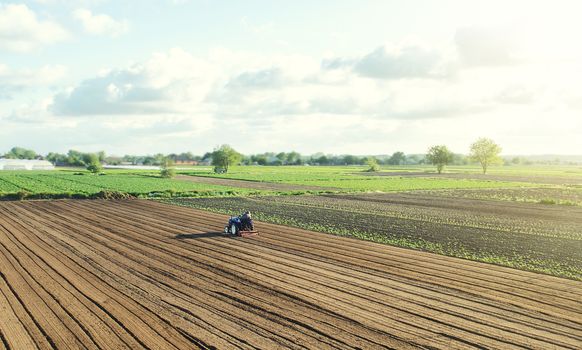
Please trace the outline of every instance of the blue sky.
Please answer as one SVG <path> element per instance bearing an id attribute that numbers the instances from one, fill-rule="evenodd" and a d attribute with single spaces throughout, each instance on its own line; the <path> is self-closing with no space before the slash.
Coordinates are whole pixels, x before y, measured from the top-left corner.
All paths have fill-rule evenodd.
<path id="1" fill-rule="evenodd" d="M 466 153 L 471 142 L 484 135 L 502 144 L 505 154 L 582 153 L 582 52 L 577 37 L 582 28 L 577 16 L 582 8 L 576 1 L 192 1 L 185 0 L 129 1 L 88 0 L 83 1 L 41 0 L 20 2 L 0 2 L 0 153 L 15 145 L 33 148 L 41 152 L 75 149 L 86 151 L 104 150 L 112 154 L 192 151 L 201 154 L 224 142 L 243 152 L 285 151 L 368 154 L 390 153 L 399 150 L 409 153 L 422 153 L 433 144 L 445 144 L 458 153 Z"/>

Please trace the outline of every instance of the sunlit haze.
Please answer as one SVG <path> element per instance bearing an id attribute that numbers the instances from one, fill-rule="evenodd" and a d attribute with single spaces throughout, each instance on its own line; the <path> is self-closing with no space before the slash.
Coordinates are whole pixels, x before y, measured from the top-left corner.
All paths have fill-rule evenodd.
<path id="1" fill-rule="evenodd" d="M 39 0 L 20 2 L 0 2 L 0 154 L 17 145 L 43 153 L 73 149 L 121 155 L 191 151 L 199 155 L 224 142 L 246 154 L 270 151 L 297 151 L 303 153 L 363 154 L 424 153 L 431 145 L 444 144 L 457 153 L 467 153 L 471 143 L 480 136 L 492 138 L 503 147 L 503 154 L 582 154 L 582 46 L 580 42 L 582 3 L 578 1 L 207 1 L 172 0 L 124 1 L 90 0 L 83 1 Z"/>

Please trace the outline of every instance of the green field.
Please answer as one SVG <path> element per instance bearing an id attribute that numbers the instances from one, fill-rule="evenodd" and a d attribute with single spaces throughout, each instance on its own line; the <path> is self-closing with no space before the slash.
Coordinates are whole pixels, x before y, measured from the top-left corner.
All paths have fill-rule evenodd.
<path id="1" fill-rule="evenodd" d="M 182 171 L 202 176 L 214 176 L 262 181 L 275 181 L 296 180 L 315 178 L 327 178 L 331 176 L 335 178 L 347 175 L 354 175 L 365 171 L 368 166 L 235 166 L 230 168 L 228 174 L 214 174 L 209 167 L 192 167 Z M 489 168 L 487 174 L 492 175 L 541 176 L 576 177 L 582 177 L 582 166 L 495 166 Z M 381 172 L 418 172 L 429 173 L 437 175 L 435 167 L 430 165 L 403 165 L 399 166 L 381 166 Z M 475 165 L 468 165 L 464 166 L 446 166 L 443 173 L 482 174 L 482 167 Z"/>
<path id="2" fill-rule="evenodd" d="M 309 191 L 260 190 L 245 188 L 245 182 L 240 182 L 240 186 L 229 186 L 198 183 L 158 177 L 157 173 L 150 170 L 108 170 L 99 175 L 95 175 L 83 170 L 65 169 L 54 171 L 0 171 L 0 199 L 90 198 L 103 191 L 111 191 L 123 193 L 138 197 L 171 197 L 236 196 L 286 194 L 301 194 Z M 179 171 L 181 174 L 219 178 L 313 186 L 321 187 L 322 191 L 347 192 L 385 192 L 419 190 L 502 188 L 522 188 L 530 185 L 516 182 L 467 179 L 451 179 L 435 177 L 419 178 L 397 177 L 372 177 L 363 175 L 363 167 L 279 167 L 242 166 L 234 168 L 227 174 L 215 174 L 206 168 Z"/>
<path id="3" fill-rule="evenodd" d="M 365 172 L 366 167 L 357 166 L 333 167 L 328 166 L 234 166 L 225 174 L 214 174 L 209 167 L 194 167 L 178 170 L 179 174 L 201 177 L 240 180 L 229 184 L 212 184 L 161 178 L 155 170 L 107 170 L 97 176 L 84 170 L 67 168 L 54 171 L 0 171 L 0 199 L 90 198 L 103 191 L 113 191 L 146 198 L 160 197 L 243 196 L 255 195 L 318 194 L 317 190 L 286 191 L 279 189 L 251 189 L 247 181 L 319 188 L 323 192 L 349 193 L 354 192 L 394 192 L 424 190 L 441 191 L 445 194 L 469 198 L 523 201 L 553 204 L 581 205 L 582 171 L 577 167 L 502 167 L 492 168 L 492 173 L 484 176 L 477 174 L 477 167 L 450 167 L 447 174 L 435 174 L 433 167 L 419 166 L 384 167 L 380 173 L 372 174 Z M 568 182 L 560 186 L 555 183 Z"/>
<path id="4" fill-rule="evenodd" d="M 582 280 L 581 238 L 579 229 L 582 201 L 582 171 L 577 167 L 500 167 L 483 176 L 476 167 L 450 167 L 445 174 L 436 174 L 430 167 L 384 167 L 380 173 L 367 173 L 365 167 L 299 166 L 235 166 L 226 174 L 215 174 L 209 167 L 194 167 L 177 170 L 182 178 L 168 179 L 160 177 L 156 170 L 106 170 L 97 176 L 83 169 L 60 169 L 53 171 L 0 171 L 0 200 L 87 198 L 103 198 L 110 199 L 134 197 L 165 200 L 170 203 L 235 215 L 244 208 L 252 210 L 259 220 L 437 253 Z"/>
<path id="5" fill-rule="evenodd" d="M 243 188 L 236 188 L 217 185 L 198 184 L 194 183 L 162 178 L 148 172 L 109 171 L 99 175 L 94 175 L 87 172 L 71 171 L 58 171 L 31 172 L 23 171 L 10 171 L 0 172 L 0 198 L 13 199 L 74 198 L 89 198 L 103 191 L 119 192 L 138 197 L 199 196 L 248 195 L 257 193 L 257 191 Z"/>
<path id="6" fill-rule="evenodd" d="M 529 184 L 510 181 L 462 179 L 450 179 L 434 174 L 434 176 L 422 178 L 410 178 L 405 176 L 387 177 L 372 177 L 365 174 L 366 167 L 308 167 L 302 166 L 290 167 L 268 167 L 249 166 L 245 167 L 234 167 L 226 174 L 215 174 L 209 170 L 191 171 L 185 171 L 184 174 L 199 176 L 266 182 L 283 183 L 295 185 L 304 185 L 324 187 L 329 187 L 343 191 L 380 191 L 384 192 L 418 190 L 445 189 L 496 188 L 525 187 L 531 186 Z M 405 169 L 412 172 L 412 168 L 400 168 Z M 394 170 L 392 167 L 384 171 Z"/>

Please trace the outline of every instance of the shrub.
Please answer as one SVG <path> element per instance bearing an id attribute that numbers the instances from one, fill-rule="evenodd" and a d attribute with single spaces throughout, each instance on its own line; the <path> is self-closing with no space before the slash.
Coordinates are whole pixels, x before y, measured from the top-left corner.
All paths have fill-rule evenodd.
<path id="1" fill-rule="evenodd" d="M 555 200 L 553 199 L 548 198 L 544 198 L 544 199 L 539 200 L 539 204 L 549 205 L 553 205 L 557 204 Z"/>
<path id="2" fill-rule="evenodd" d="M 380 171 L 380 167 L 376 158 L 372 157 L 370 157 L 366 162 L 369 167 L 366 171 L 369 172 L 376 172 Z"/>
<path id="3" fill-rule="evenodd" d="M 174 164 L 172 160 L 171 159 L 166 157 L 163 160 L 160 167 L 160 176 L 163 178 L 173 178 L 175 175 L 175 169 L 173 168 Z"/>

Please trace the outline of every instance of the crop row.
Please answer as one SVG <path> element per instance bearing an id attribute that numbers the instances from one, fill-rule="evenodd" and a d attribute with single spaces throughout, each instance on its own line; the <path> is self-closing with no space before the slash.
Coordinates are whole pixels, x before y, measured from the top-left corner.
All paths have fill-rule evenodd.
<path id="1" fill-rule="evenodd" d="M 487 262 L 582 280 L 582 240 L 537 234 L 526 234 L 503 229 L 477 227 L 469 225 L 464 226 L 460 220 L 451 223 L 414 217 L 419 211 L 409 205 L 410 215 L 381 215 L 375 208 L 368 212 L 354 208 L 364 205 L 361 199 L 356 203 L 348 204 L 344 202 L 335 203 L 336 207 L 321 205 L 308 206 L 292 200 L 308 197 L 261 197 L 257 198 L 224 198 L 170 199 L 170 203 L 228 214 L 236 214 L 244 210 L 251 210 L 258 220 L 339 235 L 347 236 L 468 259 Z M 527 225 L 527 218 L 516 218 L 514 226 Z M 310 199 L 325 201 L 329 198 L 311 196 Z M 406 204 L 401 210 L 407 210 Z M 392 205 L 386 205 L 386 210 Z"/>
<path id="2" fill-rule="evenodd" d="M 82 198 L 103 191 L 113 191 L 130 194 L 136 196 L 169 196 L 242 195 L 255 194 L 259 191 L 218 185 L 195 183 L 162 178 L 144 174 L 109 174 L 100 176 L 94 175 L 80 175 L 72 173 L 58 172 L 27 172 L 11 173 L 0 173 L 0 198 L 65 198 L 69 197 Z"/>
<path id="3" fill-rule="evenodd" d="M 206 170 L 184 172 L 191 175 L 253 181 L 282 183 L 294 185 L 325 187 L 350 191 L 381 191 L 385 192 L 396 191 L 441 189 L 476 188 L 499 188 L 526 187 L 532 185 L 521 182 L 498 181 L 467 179 L 452 179 L 435 175 L 428 177 L 417 177 L 397 176 L 391 177 L 377 176 L 365 176 L 361 167 L 341 167 L 337 168 L 329 167 L 237 167 L 225 174 L 215 174 Z"/>
<path id="4" fill-rule="evenodd" d="M 431 192 L 437 195 L 462 198 L 509 201 L 524 202 L 546 204 L 571 205 L 582 206 L 582 188 L 571 186 L 552 187 L 546 186 L 547 187 L 527 188 L 488 189 L 476 190 L 467 189 L 459 190 L 448 190 Z"/>
<path id="5" fill-rule="evenodd" d="M 561 238 L 566 238 L 582 240 L 582 235 L 579 222 L 564 221 L 560 218 L 553 219 L 543 218 L 538 218 L 534 216 L 522 217 L 504 211 L 492 213 L 480 210 L 454 210 L 435 206 L 421 194 L 418 197 L 418 201 L 409 203 L 398 203 L 398 197 L 390 194 L 366 194 L 362 195 L 295 196 L 277 198 L 278 203 L 287 204 L 295 206 L 303 206 L 307 212 L 311 208 L 324 208 L 332 210 L 367 213 L 382 216 L 419 221 L 466 227 L 480 228 L 513 233 L 527 234 Z M 434 200 L 456 201 L 455 199 L 435 196 L 427 198 Z"/>

